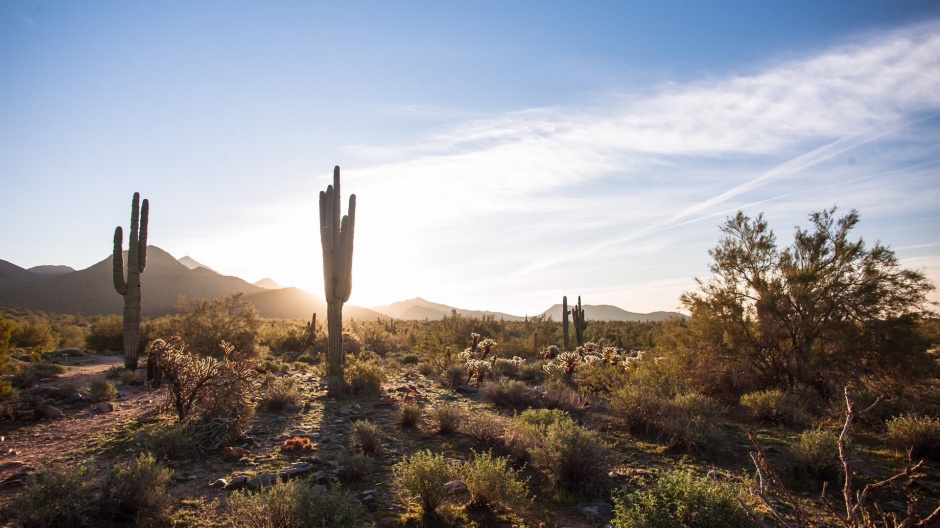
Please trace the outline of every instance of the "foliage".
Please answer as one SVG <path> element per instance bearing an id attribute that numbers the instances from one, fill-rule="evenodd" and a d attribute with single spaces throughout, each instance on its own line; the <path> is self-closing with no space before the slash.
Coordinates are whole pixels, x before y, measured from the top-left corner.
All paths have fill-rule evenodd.
<path id="1" fill-rule="evenodd" d="M 801 433 L 797 443 L 793 448 L 796 469 L 815 477 L 829 477 L 834 476 L 839 467 L 839 454 L 838 437 L 835 433 L 822 429 L 811 429 Z"/>
<path id="2" fill-rule="evenodd" d="M 243 298 L 243 293 L 235 293 L 229 296 L 225 296 L 212 300 L 199 300 L 191 304 L 182 299 L 179 305 L 179 314 L 176 324 L 176 330 L 192 351 L 200 355 L 221 359 L 224 353 L 219 347 L 220 342 L 225 341 L 241 354 L 255 355 L 259 344 L 262 321 L 256 308 Z"/>
<path id="3" fill-rule="evenodd" d="M 533 394 L 529 389 L 524 382 L 509 379 L 504 377 L 492 381 L 485 381 L 480 388 L 480 394 L 482 399 L 498 406 L 502 406 L 521 407 L 530 406 L 536 402 Z"/>
<path id="4" fill-rule="evenodd" d="M 762 391 L 757 391 L 743 395 L 740 400 L 741 405 L 751 410 L 754 416 L 761 420 L 777 423 L 796 425 L 803 425 L 811 421 L 811 417 L 806 409 L 806 401 L 798 393 L 791 391 L 783 391 L 779 389 L 769 389 Z"/>
<path id="5" fill-rule="evenodd" d="M 694 475 L 691 471 L 679 469 L 662 473 L 650 487 L 630 493 L 614 495 L 614 508 L 613 528 L 739 528 L 757 526 L 738 501 L 740 492 L 730 485 L 711 479 Z"/>
<path id="6" fill-rule="evenodd" d="M 0 373 L 5 373 L 8 369 L 11 348 L 10 345 L 10 341 L 13 332 L 16 327 L 15 323 L 11 320 L 9 320 L 0 315 Z"/>
<path id="7" fill-rule="evenodd" d="M 56 346 L 58 341 L 53 334 L 52 327 L 49 321 L 45 318 L 38 315 L 31 315 L 16 322 L 15 327 L 10 334 L 9 341 L 10 346 L 17 348 L 36 349 L 43 351 L 52 349 Z"/>
<path id="8" fill-rule="evenodd" d="M 698 281 L 701 291 L 682 294 L 681 301 L 692 317 L 688 325 L 675 328 L 682 332 L 671 353 L 683 356 L 697 373 L 707 370 L 722 372 L 723 376 L 712 376 L 716 384 L 731 378 L 738 369 L 761 385 L 784 388 L 807 384 L 821 394 L 831 394 L 848 381 L 860 380 L 881 385 L 907 379 L 924 370 L 926 345 L 916 332 L 918 317 L 933 286 L 923 273 L 901 268 L 893 251 L 877 242 L 869 250 L 863 240 L 851 240 L 849 235 L 860 219 L 855 210 L 837 219 L 835 208 L 809 215 L 810 229 L 796 229 L 792 245 L 780 249 L 762 214 L 752 219 L 740 212 L 721 226 L 722 238 L 710 253 L 712 278 Z"/>
<path id="9" fill-rule="evenodd" d="M 138 371 L 134 371 L 124 370 L 120 372 L 120 381 L 122 385 L 134 386 L 143 385 L 143 375 Z"/>
<path id="10" fill-rule="evenodd" d="M 262 404 L 267 411 L 277 412 L 285 410 L 288 405 L 297 404 L 302 401 L 302 395 L 298 386 L 298 379 L 290 376 L 276 378 L 266 386 L 262 398 Z"/>
<path id="11" fill-rule="evenodd" d="M 416 426 L 420 419 L 422 411 L 418 405 L 405 403 L 398 410 L 398 422 L 401 427 L 412 428 Z"/>
<path id="12" fill-rule="evenodd" d="M 715 424 L 716 419 L 725 412 L 723 406 L 715 399 L 696 393 L 685 393 L 672 397 L 652 390 L 641 385 L 629 384 L 611 393 L 608 398 L 608 405 L 615 415 L 626 422 L 628 428 L 633 432 L 654 433 L 669 445 L 695 450 L 718 446 L 723 438 L 723 433 Z"/>
<path id="13" fill-rule="evenodd" d="M 89 398 L 94 402 L 101 402 L 110 401 L 116 398 L 118 393 L 116 389 L 112 383 L 104 379 L 95 379 L 90 383 L 89 390 Z"/>
<path id="14" fill-rule="evenodd" d="M 384 435 L 379 426 L 367 420 L 359 420 L 353 424 L 350 436 L 352 442 L 364 455 L 375 455 L 381 452 Z"/>
<path id="15" fill-rule="evenodd" d="M 430 414 L 431 418 L 437 423 L 437 429 L 439 434 L 446 435 L 457 431 L 466 419 L 467 413 L 459 406 L 447 403 L 441 403 L 431 409 Z"/>
<path id="16" fill-rule="evenodd" d="M 90 499 L 94 486 L 93 475 L 90 466 L 42 465 L 27 478 L 23 491 L 12 498 L 10 505 L 16 513 L 19 524 L 25 528 L 55 528 L 65 526 L 81 526 L 86 523 L 94 507 L 94 503 Z"/>
<path id="17" fill-rule="evenodd" d="M 172 472 L 148 453 L 144 453 L 132 461 L 112 466 L 105 477 L 101 493 L 100 506 L 101 513 L 104 518 L 122 521 L 136 521 L 136 526 L 158 525 L 167 520 L 170 508 L 169 499 L 166 490 Z"/>
<path id="18" fill-rule="evenodd" d="M 228 513 L 233 526 L 240 528 L 299 528 L 303 526 L 298 517 L 295 504 L 296 482 L 279 481 L 269 488 L 260 490 L 256 493 L 251 493 L 246 490 L 233 492 L 228 498 Z"/>
<path id="19" fill-rule="evenodd" d="M 184 425 L 172 423 L 160 422 L 144 425 L 140 430 L 137 437 L 143 448 L 156 456 L 159 460 L 179 460 L 191 456 L 196 447 L 196 441 Z"/>
<path id="20" fill-rule="evenodd" d="M 386 374 L 382 366 L 372 360 L 368 360 L 349 355 L 346 358 L 346 366 L 344 374 L 345 388 L 346 392 L 350 394 L 379 394 L 381 391 L 381 384 L 386 380 Z"/>
<path id="21" fill-rule="evenodd" d="M 430 513 L 436 510 L 446 499 L 448 494 L 445 485 L 458 475 L 457 467 L 447 462 L 441 454 L 434 454 L 428 450 L 420 451 L 398 463 L 393 468 L 393 474 L 404 498 L 417 501 L 423 512 Z"/>
<path id="22" fill-rule="evenodd" d="M 112 315 L 99 318 L 91 323 L 89 332 L 85 339 L 85 345 L 88 349 L 99 352 L 110 351 L 120 351 L 123 347 L 123 317 L 116 315 Z"/>
<path id="23" fill-rule="evenodd" d="M 527 499 L 528 493 L 526 482 L 520 478 L 521 470 L 514 470 L 508 466 L 508 457 L 502 458 L 494 457 L 491 452 L 476 452 L 471 460 L 463 463 L 459 470 L 460 477 L 465 484 L 470 495 L 470 505 L 479 505 L 492 506 L 498 504 L 511 507 L 522 503 Z"/>
<path id="24" fill-rule="evenodd" d="M 919 456 L 926 455 L 935 457 L 940 456 L 940 418 L 907 414 L 889 419 L 887 423 L 886 439 L 889 444 L 901 450 L 911 449 L 914 455 Z"/>
<path id="25" fill-rule="evenodd" d="M 606 478 L 610 453 L 608 447 L 596 432 L 585 429 L 567 417 L 545 427 L 544 435 L 532 450 L 532 456 L 537 465 L 547 469 L 555 486 L 566 490 L 589 494 L 598 492 L 606 488 Z"/>
<path id="26" fill-rule="evenodd" d="M 497 447 L 503 442 L 503 438 L 506 428 L 505 419 L 494 413 L 481 412 L 477 413 L 471 413 L 461 425 L 460 430 L 462 433 L 472 438 L 483 447 L 490 448 Z"/>
<path id="27" fill-rule="evenodd" d="M 559 409 L 568 412 L 573 412 L 583 410 L 585 406 L 585 396 L 561 381 L 557 380 L 550 380 L 544 384 L 543 403 L 546 408 L 553 409 Z"/>
<path id="28" fill-rule="evenodd" d="M 61 365 L 57 364 L 36 362 L 25 365 L 18 369 L 14 374 L 11 380 L 11 384 L 17 388 L 25 388 L 31 386 L 41 379 L 51 378 L 55 378 L 65 373 L 66 369 Z"/>

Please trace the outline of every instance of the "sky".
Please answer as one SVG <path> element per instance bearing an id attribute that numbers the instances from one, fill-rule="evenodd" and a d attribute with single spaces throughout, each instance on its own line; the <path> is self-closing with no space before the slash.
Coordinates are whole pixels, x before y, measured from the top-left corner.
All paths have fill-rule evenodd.
<path id="1" fill-rule="evenodd" d="M 919 269 L 940 286 L 940 3 L 934 1 L 764 2 L 743 1 L 571 2 L 545 1 L 402 2 L 150 2 L 0 1 L 0 258 L 25 268 L 51 263 L 82 269 L 109 257 L 115 226 L 128 230 L 132 194 L 150 199 L 150 244 L 252 282 L 268 277 L 323 297 L 317 197 L 332 182 L 333 166 L 341 165 L 344 212 L 349 193 L 358 195 L 351 304 L 373 307 L 418 296 L 462 308 L 531 315 L 579 294 L 585 304 L 612 304 L 636 313 L 680 309 L 679 296 L 709 276 L 709 249 L 718 244 L 720 223 L 738 211 L 764 215 L 784 246 L 812 212 L 832 207 L 861 213 L 854 236 L 891 246 L 905 267 Z"/>

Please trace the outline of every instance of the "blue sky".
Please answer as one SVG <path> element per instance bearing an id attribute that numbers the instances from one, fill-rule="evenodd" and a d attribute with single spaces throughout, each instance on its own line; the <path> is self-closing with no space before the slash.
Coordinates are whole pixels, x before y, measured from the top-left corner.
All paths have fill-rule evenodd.
<path id="1" fill-rule="evenodd" d="M 892 246 L 905 266 L 922 269 L 940 285 L 940 3 L 927 1 L 785 2 L 132 2 L 7 2 L 0 3 L 0 257 L 23 267 L 58 263 L 82 269 L 107 257 L 115 225 L 128 226 L 130 196 L 137 190 L 151 201 L 151 243 L 250 281 L 266 277 L 322 295 L 316 195 L 329 184 L 333 165 L 343 167 L 343 191 L 359 197 L 352 303 L 368 306 L 419 296 L 465 308 L 533 315 L 565 295 L 640 312 L 677 309 L 679 295 L 708 273 L 708 249 L 717 244 L 719 223 L 739 209 L 753 215 L 764 212 L 783 243 L 813 210 L 858 208 L 862 219 L 856 235 Z"/>

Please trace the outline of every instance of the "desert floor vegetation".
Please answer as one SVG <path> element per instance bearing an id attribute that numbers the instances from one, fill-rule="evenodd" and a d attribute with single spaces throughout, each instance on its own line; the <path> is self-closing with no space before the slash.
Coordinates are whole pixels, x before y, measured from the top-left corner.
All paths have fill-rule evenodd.
<path id="1" fill-rule="evenodd" d="M 30 348 L 4 344 L 0 469 L 0 516 L 11 526 L 117 525 L 162 526 L 605 526 L 782 526 L 776 515 L 797 526 L 809 526 L 801 518 L 837 526 L 845 480 L 839 445 L 847 408 L 843 397 L 800 384 L 790 387 L 750 382 L 735 391 L 710 389 L 693 370 L 702 364 L 674 360 L 665 346 L 687 336 L 688 323 L 588 323 L 586 346 L 562 352 L 560 324 L 536 319 L 516 323 L 454 315 L 442 321 L 358 321 L 344 329 L 355 346 L 345 369 L 347 396 L 329 396 L 325 374 L 323 329 L 311 332 L 302 321 L 263 320 L 243 342 L 253 349 L 245 354 L 229 343 L 203 354 L 165 336 L 173 347 L 159 388 L 148 381 L 144 352 L 138 376 L 123 372 L 121 355 L 84 348 L 58 349 L 52 323 L 46 345 Z M 859 413 L 846 436 L 841 454 L 850 462 L 857 492 L 904 471 L 911 448 L 919 477 L 876 487 L 866 497 L 867 511 L 884 513 L 863 526 L 889 526 L 913 513 L 915 526 L 940 504 L 938 353 L 932 350 L 926 375 L 850 387 L 860 410 L 884 396 L 870 411 Z M 44 314 L 8 314 L 8 321 L 24 322 L 35 333 Z M 750 434 L 760 443 L 761 459 L 779 481 L 757 471 Z M 172 321 L 144 321 L 143 329 L 174 330 Z M 91 342 L 102 341 L 103 318 Z"/>

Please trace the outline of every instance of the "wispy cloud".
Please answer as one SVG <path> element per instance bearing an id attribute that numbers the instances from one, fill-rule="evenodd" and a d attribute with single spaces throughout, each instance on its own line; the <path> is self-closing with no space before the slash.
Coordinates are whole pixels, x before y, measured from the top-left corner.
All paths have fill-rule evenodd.
<path id="1" fill-rule="evenodd" d="M 434 276 L 456 282 L 469 266 L 483 273 L 503 273 L 519 295 L 552 268 L 561 267 L 573 284 L 587 259 L 623 258 L 627 241 L 633 246 L 626 254 L 644 253 L 640 246 L 665 259 L 672 255 L 667 244 L 639 242 L 653 233 L 664 240 L 663 230 L 718 216 L 739 207 L 789 197 L 799 203 L 802 190 L 829 186 L 829 203 L 850 195 L 841 184 L 888 172 L 881 155 L 850 175 L 829 165 L 869 144 L 910 143 L 909 135 L 926 125 L 920 120 L 940 110 L 940 24 L 931 23 L 873 37 L 810 57 L 771 65 L 762 71 L 683 85 L 663 85 L 651 93 L 610 98 L 606 105 L 538 108 L 457 124 L 415 143 L 382 147 L 389 161 L 354 168 L 357 188 L 370 205 L 360 208 L 362 230 L 386 231 L 403 253 L 435 262 Z M 940 147 L 919 145 L 921 154 L 940 158 Z M 909 158 L 901 161 L 912 167 L 933 162 Z"/>

